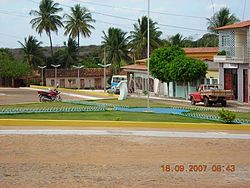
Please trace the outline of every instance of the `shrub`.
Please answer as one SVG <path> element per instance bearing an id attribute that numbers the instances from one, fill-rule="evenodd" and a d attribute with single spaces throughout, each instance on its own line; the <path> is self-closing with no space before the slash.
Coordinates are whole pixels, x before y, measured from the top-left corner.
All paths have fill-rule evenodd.
<path id="1" fill-rule="evenodd" d="M 143 93 L 146 97 L 148 95 L 148 91 L 144 90 Z"/>
<path id="2" fill-rule="evenodd" d="M 217 55 L 226 55 L 226 51 L 223 50 L 223 51 L 218 52 Z"/>
<path id="3" fill-rule="evenodd" d="M 114 121 L 121 121 L 123 119 L 120 117 L 116 117 L 115 116 Z"/>
<path id="4" fill-rule="evenodd" d="M 224 122 L 228 124 L 233 123 L 234 119 L 235 121 L 236 115 L 235 113 L 228 110 L 226 110 L 222 109 L 222 110 L 218 112 L 219 118 Z"/>

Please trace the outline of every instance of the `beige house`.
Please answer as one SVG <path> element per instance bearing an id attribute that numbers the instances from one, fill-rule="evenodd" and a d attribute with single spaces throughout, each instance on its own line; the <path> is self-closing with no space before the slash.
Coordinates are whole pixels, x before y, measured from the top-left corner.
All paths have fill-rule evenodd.
<path id="1" fill-rule="evenodd" d="M 103 89 L 104 87 L 104 69 L 102 68 L 87 68 L 79 69 L 79 81 L 78 78 L 78 69 L 72 69 L 57 69 L 57 74 L 55 79 L 55 69 L 46 69 L 45 73 L 46 81 L 46 86 L 54 86 L 58 84 L 60 88 L 72 88 L 89 89 Z M 111 77 L 111 73 L 110 69 L 106 69 L 106 80 L 110 79 Z"/>
<path id="2" fill-rule="evenodd" d="M 219 51 L 224 52 L 224 54 L 214 56 L 214 61 L 219 63 L 219 79 L 221 84 L 227 89 L 233 90 L 235 99 L 239 102 L 244 103 L 249 103 L 250 95 L 250 35 L 250 21 L 246 21 L 237 23 L 218 28 L 217 29 L 219 32 Z"/>

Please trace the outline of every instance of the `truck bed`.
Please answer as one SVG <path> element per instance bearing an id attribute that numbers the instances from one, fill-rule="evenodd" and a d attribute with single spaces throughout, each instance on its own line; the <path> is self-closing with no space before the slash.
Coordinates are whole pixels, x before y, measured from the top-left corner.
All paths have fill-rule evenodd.
<path id="1" fill-rule="evenodd" d="M 233 94 L 232 90 L 228 90 L 216 89 L 213 90 L 212 88 L 211 90 L 201 91 L 201 95 L 213 96 L 228 97 L 232 96 Z"/>

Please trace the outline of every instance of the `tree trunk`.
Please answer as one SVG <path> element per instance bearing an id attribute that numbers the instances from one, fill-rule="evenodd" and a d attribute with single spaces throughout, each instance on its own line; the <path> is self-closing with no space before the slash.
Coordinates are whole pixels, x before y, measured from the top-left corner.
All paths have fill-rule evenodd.
<path id="1" fill-rule="evenodd" d="M 48 33 L 50 41 L 50 42 L 51 56 L 53 60 L 53 46 L 52 42 L 51 33 L 49 29 Z"/>
<path id="2" fill-rule="evenodd" d="M 187 101 L 188 99 L 188 82 L 186 80 L 185 85 L 185 97 Z"/>
<path id="3" fill-rule="evenodd" d="M 11 82 L 12 87 L 15 87 L 15 81 L 13 77 L 11 80 L 12 84 Z"/>
<path id="4" fill-rule="evenodd" d="M 167 82 L 167 97 L 169 97 L 169 82 Z"/>
<path id="5" fill-rule="evenodd" d="M 157 88 L 157 95 L 160 96 L 160 87 L 161 81 L 159 80 Z"/>
<path id="6" fill-rule="evenodd" d="M 79 54 L 80 42 L 80 34 L 78 30 L 78 52 Z"/>

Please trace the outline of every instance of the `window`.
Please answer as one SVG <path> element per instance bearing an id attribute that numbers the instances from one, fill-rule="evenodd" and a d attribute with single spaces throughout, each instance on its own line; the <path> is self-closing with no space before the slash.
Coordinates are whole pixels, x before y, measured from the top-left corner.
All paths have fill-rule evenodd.
<path id="1" fill-rule="evenodd" d="M 218 79 L 212 79 L 212 84 L 218 84 Z"/>
<path id="2" fill-rule="evenodd" d="M 72 84 L 76 84 L 76 80 L 74 78 L 72 81 Z"/>
<path id="3" fill-rule="evenodd" d="M 229 47 L 230 45 L 230 36 L 228 35 L 223 35 L 221 39 L 222 39 L 222 47 Z"/>
<path id="4" fill-rule="evenodd" d="M 53 78 L 51 81 L 51 86 L 54 86 L 55 84 L 55 82 Z"/>

